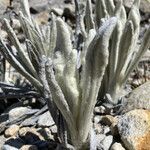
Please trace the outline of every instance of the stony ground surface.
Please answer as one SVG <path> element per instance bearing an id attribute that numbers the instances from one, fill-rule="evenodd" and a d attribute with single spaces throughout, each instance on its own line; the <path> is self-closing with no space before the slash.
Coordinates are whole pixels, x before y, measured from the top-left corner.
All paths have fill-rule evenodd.
<path id="1" fill-rule="evenodd" d="M 150 57 L 150 53 L 148 50 L 139 65 L 140 67 L 137 72 L 133 72 L 130 79 L 129 78 L 128 84 L 133 88 L 138 87 L 130 93 L 122 107 L 122 111 L 118 113 L 112 113 L 113 109 L 108 107 L 104 105 L 95 107 L 94 113 L 93 122 L 95 129 L 97 142 L 99 150 L 150 150 L 150 80 L 150 63 L 149 61 Z M 47 107 L 43 105 L 42 107 L 36 107 L 35 103 L 33 98 L 33 103 L 27 101 L 15 103 L 6 109 L 1 104 L 0 109 L 6 110 L 0 115 L 0 149 L 5 150 L 56 150 L 63 149 L 60 144 L 60 140 L 57 135 L 57 128 L 53 120 L 48 111 Z M 65 20 L 72 26 L 74 26 L 75 18 L 74 11 L 75 13 L 74 7 L 73 0 L 29 0 L 30 6 L 30 10 L 32 15 L 40 25 L 46 24 L 50 19 L 50 12 L 52 12 L 58 16 L 65 17 Z M 0 23 L 4 17 L 12 20 L 12 25 L 21 41 L 23 40 L 23 36 L 20 32 L 20 26 L 15 16 L 20 10 L 19 0 L 0 0 Z M 145 29 L 149 25 L 150 21 L 150 0 L 141 0 L 140 13 L 141 11 L 142 18 L 141 27 L 142 25 L 141 34 L 141 39 Z M 8 81 L 12 81 L 16 80 L 16 74 L 6 74 Z M 133 0 L 124 0 L 124 4 L 128 10 L 129 9 Z M 0 36 L 7 37 L 6 33 L 2 31 Z M 8 64 L 9 71 L 14 72 L 13 68 L 10 68 Z M 142 67 L 144 63 L 146 66 L 146 68 Z M 96 1 L 92 0 L 93 4 Z M 144 84 L 142 83 L 147 82 Z"/>

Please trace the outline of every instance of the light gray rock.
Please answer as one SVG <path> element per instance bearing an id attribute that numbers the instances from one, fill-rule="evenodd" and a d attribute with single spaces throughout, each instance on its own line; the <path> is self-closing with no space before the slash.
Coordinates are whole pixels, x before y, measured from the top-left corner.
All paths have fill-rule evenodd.
<path id="1" fill-rule="evenodd" d="M 18 108 L 13 108 L 13 109 L 9 111 L 9 121 L 11 121 L 19 118 L 25 114 L 29 111 L 30 111 L 30 109 L 26 107 L 16 107 Z"/>
<path id="2" fill-rule="evenodd" d="M 111 149 L 109 150 L 125 150 L 125 148 L 119 143 L 115 142 L 111 147 Z"/>
<path id="3" fill-rule="evenodd" d="M 100 142 L 105 139 L 106 135 L 104 134 L 97 134 L 96 137 L 98 143 L 102 143 Z"/>
<path id="4" fill-rule="evenodd" d="M 38 119 L 38 117 L 33 118 L 35 117 L 34 116 L 29 118 L 28 118 L 24 120 L 21 124 L 21 126 L 32 126 L 36 125 L 36 123 Z"/>
<path id="5" fill-rule="evenodd" d="M 100 122 L 102 118 L 103 117 L 99 115 L 95 115 L 97 116 L 94 116 L 94 123 L 96 123 L 96 124 Z"/>
<path id="6" fill-rule="evenodd" d="M 38 125 L 39 127 L 46 126 L 51 126 L 55 124 L 53 119 L 50 114 L 48 110 L 47 112 L 46 112 L 39 117 L 38 121 Z"/>
<path id="7" fill-rule="evenodd" d="M 150 110 L 150 81 L 147 82 L 142 85 L 138 87 L 132 91 L 127 99 L 127 103 L 125 107 L 124 108 L 123 113 L 127 112 L 134 109 L 145 109 Z"/>
<path id="8" fill-rule="evenodd" d="M 104 126 L 103 132 L 104 134 L 108 134 L 111 130 L 110 131 L 110 127 L 106 126 Z"/>
<path id="9" fill-rule="evenodd" d="M 1 134 L 0 139 L 0 150 L 2 148 L 6 140 L 6 139 L 3 134 L 2 136 Z"/>
<path id="10" fill-rule="evenodd" d="M 123 115 L 118 118 L 118 121 L 117 125 L 119 133 L 124 144 L 126 148 L 130 149 L 131 150 L 141 150 L 144 148 L 145 150 L 149 150 L 150 148 L 150 115 L 150 111 L 141 109 L 135 109 L 137 110 L 133 110 Z"/>
<path id="11" fill-rule="evenodd" d="M 57 132 L 57 127 L 58 126 L 54 125 L 50 127 L 50 129 L 52 133 L 52 134 L 56 134 Z"/>
<path id="12" fill-rule="evenodd" d="M 109 150 L 111 145 L 113 141 L 113 137 L 114 136 L 110 135 L 108 136 L 107 136 L 99 143 L 97 148 L 99 149 L 97 150 Z"/>
<path id="13" fill-rule="evenodd" d="M 14 147 L 10 145 L 3 145 L 1 150 L 19 150 L 19 149 Z"/>

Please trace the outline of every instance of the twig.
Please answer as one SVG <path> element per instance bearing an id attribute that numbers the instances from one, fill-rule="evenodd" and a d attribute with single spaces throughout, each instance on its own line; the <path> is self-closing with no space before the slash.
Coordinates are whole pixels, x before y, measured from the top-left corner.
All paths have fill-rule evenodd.
<path id="1" fill-rule="evenodd" d="M 0 87 L 4 87 L 5 86 L 10 87 L 14 87 L 14 84 L 4 83 L 6 82 L 0 82 Z"/>
<path id="2" fill-rule="evenodd" d="M 23 98 L 31 98 L 36 97 L 37 98 L 41 97 L 40 94 L 34 91 L 29 91 L 27 92 L 22 93 L 20 92 L 21 93 L 15 92 L 17 93 L 13 92 L 15 93 L 10 93 L 6 94 L 4 93 L 0 94 L 0 99 L 4 99 L 17 98 L 17 99 L 25 97 Z"/>

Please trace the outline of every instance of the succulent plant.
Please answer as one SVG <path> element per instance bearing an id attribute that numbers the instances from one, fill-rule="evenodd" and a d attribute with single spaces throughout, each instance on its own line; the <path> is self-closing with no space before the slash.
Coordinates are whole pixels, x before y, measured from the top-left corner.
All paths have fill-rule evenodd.
<path id="1" fill-rule="evenodd" d="M 147 30 L 143 38 L 142 44 L 139 46 L 138 41 L 140 30 L 140 17 L 139 10 L 140 0 L 135 0 L 128 14 L 128 16 L 126 12 L 122 1 L 119 1 L 115 6 L 113 0 L 107 0 L 109 1 L 101 0 L 97 0 L 96 3 L 96 22 L 98 27 L 101 19 L 102 18 L 109 18 L 113 16 L 117 17 L 117 24 L 114 30 L 109 43 L 109 59 L 107 68 L 105 72 L 105 73 L 99 93 L 99 98 L 103 98 L 104 94 L 108 93 L 112 96 L 113 103 L 117 103 L 119 98 L 120 97 L 124 95 L 122 95 L 122 91 L 129 76 L 137 64 L 138 62 L 145 52 L 150 46 L 150 26 Z"/>
<path id="2" fill-rule="evenodd" d="M 112 103 L 116 104 L 121 96 L 124 96 L 124 87 L 127 80 L 130 74 L 133 70 L 142 56 L 145 52 L 150 46 L 150 27 L 148 27 L 146 32 L 143 38 L 142 44 L 140 46 L 139 41 L 140 27 L 140 15 L 139 10 L 140 0 L 135 0 L 128 14 L 125 9 L 122 0 L 120 0 L 116 3 L 112 0 L 96 0 L 94 15 L 92 8 L 91 0 L 86 0 L 86 6 L 83 15 L 81 23 L 81 30 L 83 34 L 84 40 L 84 45 L 87 45 L 86 40 L 91 33 L 89 32 L 96 32 L 104 21 L 112 17 L 117 17 L 117 23 L 109 41 L 109 57 L 107 69 L 106 69 L 99 92 L 99 99 L 102 100 L 107 92 L 112 97 Z M 81 58 L 84 61 L 85 56 L 84 53 L 88 47 L 84 46 L 82 51 Z"/>
<path id="3" fill-rule="evenodd" d="M 27 0 L 22 0 L 21 2 L 23 10 L 19 15 L 20 22 L 26 37 L 26 50 L 24 50 L 8 21 L 4 18 L 4 24 L 11 43 L 16 49 L 15 53 L 11 48 L 1 37 L 0 40 L 0 50 L 11 65 L 30 81 L 39 92 L 44 96 L 48 103 L 49 109 L 53 117 L 55 117 L 55 104 L 60 111 L 64 119 L 67 126 L 68 137 L 67 142 L 73 145 L 75 149 L 84 149 L 84 146 L 87 144 L 90 133 L 92 129 L 92 120 L 93 111 L 98 95 L 104 96 L 104 94 L 109 92 L 115 101 L 117 93 L 125 82 L 129 74 L 141 56 L 149 46 L 149 29 L 145 35 L 144 41 L 140 47 L 139 51 L 136 51 L 136 43 L 138 39 L 139 29 L 139 13 L 138 11 L 139 1 L 135 1 L 127 20 L 125 10 L 121 2 L 115 6 L 113 0 L 103 1 L 105 0 L 96 0 L 95 19 L 93 18 L 91 1 L 87 0 L 85 15 L 78 14 L 78 18 L 76 31 L 75 44 L 72 45 L 71 34 L 66 23 L 60 18 L 56 18 L 52 13 L 52 20 L 45 30 L 41 30 L 37 23 L 32 18 L 29 11 L 29 5 Z M 83 45 L 81 52 L 77 42 L 81 42 Z M 83 37 L 83 43 L 79 39 L 79 31 Z"/>

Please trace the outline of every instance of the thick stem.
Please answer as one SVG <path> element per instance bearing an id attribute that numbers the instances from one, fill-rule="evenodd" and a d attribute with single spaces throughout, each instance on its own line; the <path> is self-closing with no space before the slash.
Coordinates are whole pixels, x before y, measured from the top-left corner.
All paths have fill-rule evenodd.
<path id="1" fill-rule="evenodd" d="M 110 95 L 112 99 L 114 104 L 117 104 L 119 99 L 120 98 L 125 94 L 123 86 L 124 88 L 124 86 L 125 85 L 121 84 L 114 79 L 114 80 L 110 86 L 110 87 L 106 93 L 110 94 Z"/>
<path id="2" fill-rule="evenodd" d="M 110 91 L 107 92 L 111 95 L 111 96 L 113 100 L 114 104 L 117 104 L 118 100 L 118 94 L 120 89 L 120 85 L 116 83 L 117 84 L 115 84 L 112 86 Z"/>
<path id="3" fill-rule="evenodd" d="M 89 148 L 89 143 L 88 136 L 86 141 L 83 141 L 83 138 L 82 140 L 79 136 L 75 138 L 77 139 L 73 142 L 74 150 L 88 150 Z M 79 135 L 78 133 L 77 135 Z"/>

